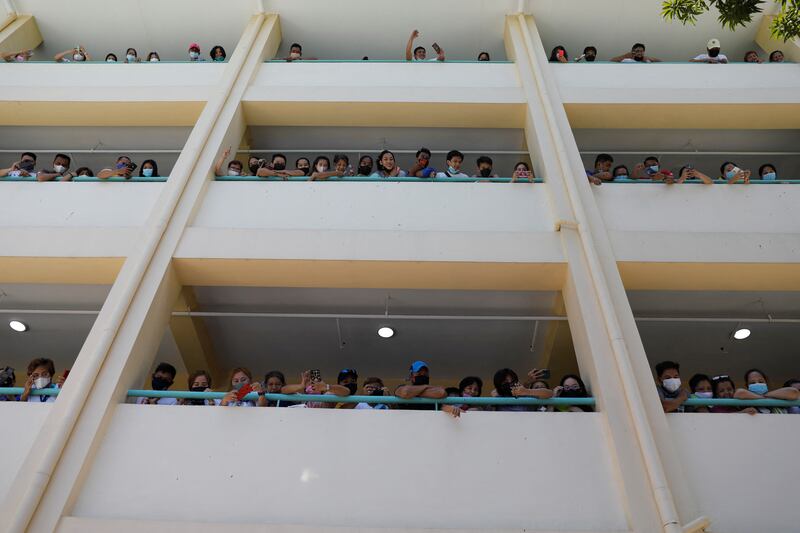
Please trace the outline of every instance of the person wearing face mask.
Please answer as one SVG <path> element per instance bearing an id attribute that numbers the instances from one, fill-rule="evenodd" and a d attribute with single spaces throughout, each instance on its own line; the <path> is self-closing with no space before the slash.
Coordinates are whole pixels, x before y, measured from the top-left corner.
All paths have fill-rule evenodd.
<path id="1" fill-rule="evenodd" d="M 37 173 L 34 169 L 37 159 L 37 154 L 30 152 L 25 152 L 20 155 L 20 160 L 12 164 L 11 167 L 4 169 L 0 169 L 0 177 L 37 177 Z"/>
<path id="2" fill-rule="evenodd" d="M 709 399 L 713 398 L 713 389 L 711 379 L 710 377 L 704 374 L 694 374 L 689 381 L 689 386 L 691 393 L 689 397 L 693 399 Z M 696 406 L 692 407 L 686 407 L 685 412 L 697 412 L 708 413 L 710 411 L 708 406 Z"/>
<path id="3" fill-rule="evenodd" d="M 204 370 L 198 370 L 189 375 L 187 382 L 188 390 L 192 392 L 212 392 L 212 379 L 209 373 Z M 216 405 L 213 399 L 178 399 L 178 405 L 187 405 L 212 406 Z"/>
<path id="4" fill-rule="evenodd" d="M 38 358 L 31 361 L 27 368 L 27 378 L 24 387 L 23 393 L 19 396 L 18 401 L 34 403 L 52 403 L 56 401 L 56 396 L 31 395 L 32 390 L 52 389 L 59 388 L 52 381 L 55 371 L 54 363 L 51 359 L 43 358 Z"/>
<path id="5" fill-rule="evenodd" d="M 447 153 L 446 162 L 447 167 L 445 171 L 436 173 L 436 178 L 442 179 L 455 178 L 468 178 L 468 175 L 460 170 L 460 167 L 464 158 L 463 153 L 457 150 L 452 150 Z"/>
<path id="6" fill-rule="evenodd" d="M 741 169 L 735 162 L 727 161 L 720 166 L 720 172 L 722 179 L 726 180 L 728 184 L 733 184 L 741 181 L 745 184 L 749 184 L 751 175 L 751 171 L 747 169 Z"/>
<path id="7" fill-rule="evenodd" d="M 301 175 L 309 176 L 311 172 L 311 165 L 309 159 L 304 157 L 300 157 L 296 159 L 295 166 L 297 170 L 303 173 Z"/>
<path id="8" fill-rule="evenodd" d="M 263 407 L 267 405 L 264 389 L 260 383 L 252 381 L 252 374 L 246 367 L 237 367 L 232 370 L 230 376 L 230 381 L 231 389 L 222 400 L 216 400 L 217 405 L 224 406 L 236 406 L 251 407 L 258 406 Z M 244 394 L 245 389 L 250 392 L 259 394 L 256 402 L 245 399 L 239 399 L 240 394 Z"/>
<path id="9" fill-rule="evenodd" d="M 755 400 L 768 398 L 786 400 L 792 401 L 800 399 L 800 390 L 793 387 L 784 387 L 770 391 L 766 374 L 758 369 L 753 368 L 747 371 L 743 377 L 748 389 L 738 389 L 734 395 L 735 399 Z M 783 414 L 787 413 L 787 409 L 780 407 L 771 408 L 759 407 L 755 408 L 762 413 L 770 413 Z"/>
<path id="10" fill-rule="evenodd" d="M 656 375 L 658 380 L 657 389 L 663 408 L 666 413 L 675 412 L 685 412 L 685 407 L 683 404 L 689 396 L 688 391 L 681 387 L 681 382 L 679 370 L 679 364 L 672 361 L 664 361 L 657 364 L 655 368 Z"/>
<path id="11" fill-rule="evenodd" d="M 472 176 L 478 178 L 480 177 L 487 178 L 497 178 L 500 176 L 493 172 L 493 160 L 488 156 L 483 155 L 478 157 L 476 161 L 477 169 L 477 174 Z"/>
<path id="12" fill-rule="evenodd" d="M 633 169 L 632 178 L 657 181 L 669 180 L 672 176 L 671 172 L 661 169 L 658 158 L 654 156 L 648 156 L 642 163 L 638 163 Z"/>
<path id="13" fill-rule="evenodd" d="M 384 396 L 388 395 L 388 389 L 380 378 L 376 377 L 367 377 L 363 384 L 363 395 L 368 396 Z M 362 402 L 355 405 L 354 409 L 364 409 L 387 410 L 391 408 L 391 406 L 387 404 L 373 404 Z"/>
<path id="14" fill-rule="evenodd" d="M 791 387 L 800 390 L 800 379 L 792 378 L 784 382 L 784 387 Z M 793 406 L 788 409 L 788 414 L 800 414 L 800 406 Z"/>
<path id="15" fill-rule="evenodd" d="M 117 158 L 114 168 L 105 168 L 100 171 L 97 176 L 100 179 L 105 179 L 115 177 L 121 177 L 127 179 L 131 177 L 132 173 L 137 167 L 137 165 L 131 161 L 130 157 L 122 155 Z"/>
<path id="16" fill-rule="evenodd" d="M 357 172 L 357 176 L 365 177 L 369 177 L 372 173 L 373 165 L 374 165 L 372 157 L 367 155 L 363 155 L 359 160 Z"/>
<path id="17" fill-rule="evenodd" d="M 65 63 L 91 61 L 91 56 L 82 45 L 78 45 L 77 47 L 66 50 L 58 54 L 54 57 L 55 61 Z"/>
<path id="18" fill-rule="evenodd" d="M 286 380 L 284 375 L 281 371 L 273 370 L 266 373 L 264 379 L 264 387 L 267 394 L 280 394 L 282 389 L 286 384 Z M 278 402 L 277 400 L 267 400 L 267 406 L 272 407 L 290 407 L 294 405 L 294 402 L 282 401 Z"/>
<path id="19" fill-rule="evenodd" d="M 696 169 L 692 166 L 688 166 L 681 167 L 678 173 L 678 178 L 677 183 L 684 183 L 688 179 L 697 179 L 701 180 L 704 184 L 709 185 L 713 185 L 713 179 Z"/>
<path id="20" fill-rule="evenodd" d="M 358 390 L 358 375 L 355 369 L 346 368 L 341 370 L 338 375 L 337 380 L 338 384 L 347 388 L 350 395 L 355 395 Z M 338 409 L 353 409 L 357 405 L 354 403 L 340 403 L 335 406 Z"/>
<path id="21" fill-rule="evenodd" d="M 200 48 L 198 43 L 192 42 L 194 43 L 190 43 L 188 50 L 189 62 L 200 62 L 205 60 L 201 56 Z"/>
<path id="22" fill-rule="evenodd" d="M 585 169 L 587 177 L 592 184 L 599 185 L 604 181 L 612 181 L 613 177 L 610 171 L 614 161 L 613 157 L 610 155 L 605 153 L 597 154 L 594 164 L 594 170 Z"/>
<path id="23" fill-rule="evenodd" d="M 566 398 L 587 398 L 589 395 L 585 385 L 580 376 L 573 374 L 569 374 L 562 377 L 559 385 L 553 389 L 553 397 Z M 559 405 L 553 410 L 561 412 L 592 412 L 591 406 L 583 406 Z"/>
<path id="24" fill-rule="evenodd" d="M 592 62 L 596 61 L 597 51 L 596 47 L 592 46 L 585 47 L 582 55 L 575 59 L 575 62 L 585 61 L 588 62 Z"/>
<path id="25" fill-rule="evenodd" d="M 37 181 L 51 181 L 55 180 L 64 181 L 71 181 L 76 174 L 69 171 L 69 168 L 71 164 L 71 158 L 65 154 L 59 153 L 54 157 L 53 164 L 53 170 L 42 170 L 37 173 Z"/>
<path id="26" fill-rule="evenodd" d="M 173 383 L 177 372 L 174 366 L 165 362 L 158 364 L 151 377 L 151 386 L 153 391 L 165 391 L 169 389 Z M 160 398 L 152 398 L 138 397 L 135 404 L 166 405 L 178 405 L 177 399 L 164 397 Z"/>
<path id="27" fill-rule="evenodd" d="M 4 53 L 0 53 L 0 57 L 7 62 L 24 62 L 29 61 L 33 54 L 33 51 L 29 49 L 25 49 L 14 52 Z"/>
<path id="28" fill-rule="evenodd" d="M 309 60 L 315 60 L 318 58 L 310 57 L 304 57 L 302 51 L 302 46 L 298 43 L 293 43 L 290 47 L 290 51 L 288 56 L 282 59 L 288 62 L 296 61 Z"/>
<path id="29" fill-rule="evenodd" d="M 215 62 L 224 62 L 226 59 L 226 53 L 223 47 L 219 45 L 214 45 L 211 50 L 210 53 L 211 60 Z"/>
<path id="30" fill-rule="evenodd" d="M 93 172 L 90 168 L 86 167 L 79 167 L 75 172 L 75 176 L 78 177 L 94 177 L 94 173 Z"/>
<path id="31" fill-rule="evenodd" d="M 613 168 L 612 175 L 614 180 L 621 179 L 619 180 L 626 179 L 630 179 L 630 172 L 627 166 L 623 165 L 619 165 Z"/>
<path id="32" fill-rule="evenodd" d="M 160 62 L 160 57 L 158 53 L 154 51 L 153 51 L 148 54 L 147 59 L 148 62 Z"/>
<path id="33" fill-rule="evenodd" d="M 720 41 L 715 38 L 708 40 L 707 47 L 707 52 L 699 55 L 689 60 L 690 62 L 701 63 L 725 64 L 729 62 L 725 55 L 720 53 L 721 47 Z"/>
<path id="34" fill-rule="evenodd" d="M 318 395 L 348 396 L 351 394 L 349 388 L 338 384 L 334 385 L 328 384 L 323 380 L 318 370 L 306 370 L 301 375 L 301 379 L 299 384 L 292 384 L 283 386 L 281 390 L 282 394 L 305 394 Z M 331 408 L 335 407 L 335 402 L 313 402 L 299 403 L 291 407 L 319 408 Z"/>
<path id="35" fill-rule="evenodd" d="M 485 52 L 480 52 L 477 59 L 480 62 L 489 62 L 491 61 L 489 53 L 484 51 Z"/>
<path id="36" fill-rule="evenodd" d="M 138 52 L 133 48 L 128 48 L 126 52 L 126 58 L 124 62 L 125 63 L 137 63 L 141 62 L 140 58 L 138 56 Z"/>
<path id="37" fill-rule="evenodd" d="M 784 55 L 782 51 L 780 50 L 776 50 L 772 52 L 771 52 L 769 56 L 769 63 L 780 63 L 784 62 Z"/>
<path id="38" fill-rule="evenodd" d="M 148 159 L 143 162 L 140 168 L 139 177 L 149 178 L 154 177 L 159 177 L 160 175 L 158 169 L 157 164 L 153 159 Z"/>
<path id="39" fill-rule="evenodd" d="M 645 45 L 641 43 L 635 43 L 632 47 L 630 52 L 621 55 L 610 59 L 611 62 L 626 63 L 644 63 L 661 62 L 661 60 L 653 57 L 645 56 Z"/>
<path id="40" fill-rule="evenodd" d="M 768 163 L 760 166 L 758 171 L 758 175 L 762 180 L 769 181 L 774 181 L 778 179 L 775 165 Z"/>
<path id="41" fill-rule="evenodd" d="M 113 53 L 108 53 L 105 59 L 105 62 L 110 63 L 114 63 L 118 62 L 117 56 Z"/>
<path id="42" fill-rule="evenodd" d="M 408 384 L 398 386 L 395 391 L 396 396 L 403 399 L 420 398 L 425 398 L 438 399 L 446 397 L 446 392 L 444 388 L 430 385 L 429 367 L 427 363 L 418 360 L 412 363 L 409 369 L 409 373 L 406 379 Z M 435 404 L 397 404 L 397 409 L 412 410 L 435 410 Z M 441 409 L 454 416 L 459 416 L 461 410 L 455 406 L 443 405 Z"/>
<path id="43" fill-rule="evenodd" d="M 325 156 L 318 156 L 314 161 L 312 166 L 313 170 L 309 181 L 324 180 L 334 177 L 342 177 L 343 172 L 336 170 L 331 170 L 331 163 L 329 158 Z"/>
<path id="44" fill-rule="evenodd" d="M 511 368 L 504 368 L 499 370 L 495 373 L 493 378 L 494 390 L 493 395 L 499 397 L 532 397 L 542 399 L 547 399 L 553 397 L 553 391 L 545 387 L 537 387 L 533 385 L 529 388 L 522 385 L 517 374 Z M 503 412 L 526 412 L 538 409 L 530 405 L 496 405 L 493 410 Z M 534 383 L 540 380 L 543 373 L 542 370 L 533 369 L 528 374 L 528 378 Z"/>
<path id="45" fill-rule="evenodd" d="M 481 378 L 476 376 L 469 376 L 464 378 L 459 382 L 458 391 L 458 396 L 467 398 L 480 397 L 482 394 L 482 390 L 483 382 Z M 484 409 L 478 405 L 472 405 L 464 404 L 459 406 L 458 407 L 463 411 L 480 411 Z"/>
<path id="46" fill-rule="evenodd" d="M 286 170 L 286 156 L 279 153 L 272 155 L 271 164 L 263 164 L 263 160 L 258 159 L 254 162 L 251 156 L 250 165 L 252 172 L 254 165 L 258 165 L 254 174 L 259 177 L 278 177 L 284 180 L 291 176 L 304 176 L 303 172 L 299 170 Z"/>

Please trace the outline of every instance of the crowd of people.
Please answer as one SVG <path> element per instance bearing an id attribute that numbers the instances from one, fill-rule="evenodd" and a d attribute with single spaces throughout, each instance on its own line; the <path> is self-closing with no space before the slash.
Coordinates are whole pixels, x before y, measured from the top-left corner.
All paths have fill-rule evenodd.
<path id="1" fill-rule="evenodd" d="M 708 41 L 706 50 L 687 61 L 695 63 L 724 64 L 730 63 L 727 56 L 721 53 L 721 44 L 719 39 L 713 38 Z M 662 62 L 662 60 L 645 54 L 646 48 L 643 43 L 635 43 L 630 51 L 610 58 L 609 61 L 620 63 L 653 63 Z M 549 62 L 570 63 L 569 55 L 564 46 L 559 45 L 553 48 L 549 58 Z M 575 62 L 594 62 L 598 60 L 598 49 L 591 45 L 585 47 L 582 54 L 574 59 Z M 757 51 L 752 50 L 745 53 L 742 63 L 764 63 Z M 784 53 L 780 50 L 774 50 L 768 54 L 768 63 L 784 63 Z"/>
<path id="2" fill-rule="evenodd" d="M 242 366 L 231 370 L 228 381 L 217 390 L 226 393 L 222 399 L 179 399 L 167 397 L 150 398 L 138 397 L 136 404 L 265 407 L 434 410 L 436 406 L 432 403 L 418 403 L 408 404 L 326 401 L 282 401 L 266 399 L 265 394 L 292 394 L 350 396 L 359 394 L 359 375 L 355 369 L 347 368 L 339 372 L 335 384 L 325 382 L 319 370 L 307 370 L 302 373 L 297 383 L 288 383 L 283 372 L 275 370 L 267 372 L 261 382 L 254 380 L 252 372 Z M 395 396 L 402 399 L 425 398 L 433 400 L 447 398 L 473 398 L 482 396 L 484 383 L 479 376 L 466 376 L 456 386 L 446 387 L 431 385 L 430 365 L 423 361 L 414 361 L 409 368 L 403 384 L 391 391 L 379 377 L 367 377 L 361 384 L 360 391 L 363 396 Z M 502 368 L 493 375 L 491 396 L 502 398 L 589 398 L 590 394 L 579 376 L 572 374 L 563 376 L 556 387 L 551 388 L 547 381 L 550 376 L 548 369 L 532 369 L 522 381 L 512 369 Z M 62 387 L 69 374 L 68 370 L 57 376 L 54 361 L 44 358 L 36 358 L 29 363 L 22 393 L 16 396 L 1 396 L 0 401 L 15 401 L 48 403 L 56 401 L 56 395 L 33 395 L 32 390 L 55 389 Z M 592 411 L 591 407 L 564 404 L 555 406 L 509 404 L 495 405 L 443 404 L 439 409 L 457 417 L 464 411 L 477 410 L 511 411 Z M 163 361 L 157 365 L 151 377 L 151 386 L 154 391 L 168 391 L 174 383 L 177 373 L 175 367 Z M 189 375 L 186 385 L 189 392 L 215 392 L 210 372 L 199 370 Z M 13 387 L 16 381 L 14 370 L 7 366 L 0 374 L 0 387 Z M 257 400 L 248 399 L 251 393 L 256 394 Z"/>
<path id="3" fill-rule="evenodd" d="M 116 53 L 110 52 L 106 54 L 104 61 L 108 63 L 136 63 L 149 62 L 153 63 L 162 61 L 157 51 L 151 51 L 142 59 L 135 48 L 128 48 L 120 62 Z M 208 59 L 202 56 L 200 44 L 193 42 L 188 45 L 187 58 L 189 62 L 202 62 L 207 61 L 224 62 L 227 57 L 225 50 L 222 46 L 216 45 L 211 48 Z M 58 63 L 78 63 L 92 61 L 92 56 L 83 45 L 78 45 L 54 55 L 54 61 Z M 31 61 L 35 53 L 30 48 L 1 54 L 4 61 L 9 62 L 24 62 Z"/>
<path id="4" fill-rule="evenodd" d="M 625 165 L 614 165 L 614 159 L 610 154 L 602 153 L 595 157 L 594 168 L 585 170 L 588 180 L 596 185 L 617 180 L 646 180 L 663 182 L 667 184 L 682 183 L 688 180 L 699 180 L 706 184 L 711 184 L 718 180 L 724 180 L 727 184 L 740 183 L 748 184 L 753 179 L 768 181 L 779 180 L 776 165 L 771 163 L 765 163 L 760 166 L 756 176 L 752 176 L 752 170 L 740 168 L 735 162 L 725 161 L 720 165 L 718 177 L 713 178 L 697 169 L 691 164 L 684 165 L 674 173 L 670 170 L 662 167 L 657 157 L 649 156 L 634 166 L 632 171 Z"/>
<path id="5" fill-rule="evenodd" d="M 688 382 L 688 389 L 683 385 L 680 374 L 680 365 L 672 361 L 662 361 L 655 366 L 658 393 L 665 412 L 745 413 L 753 415 L 759 413 L 783 413 L 800 414 L 800 407 L 737 407 L 728 405 L 690 406 L 684 405 L 687 399 L 731 399 L 750 400 L 773 399 L 794 401 L 800 399 L 800 379 L 788 379 L 781 388 L 774 389 L 770 388 L 767 376 L 763 371 L 753 368 L 744 373 L 743 379 L 745 388 L 737 388 L 733 379 L 727 374 L 718 375 L 711 377 L 705 374 L 694 374 Z"/>
<path id="6" fill-rule="evenodd" d="M 383 150 L 374 158 L 368 154 L 360 157 L 355 168 L 351 163 L 349 156 L 345 154 L 335 154 L 332 159 L 325 155 L 320 155 L 312 160 L 302 156 L 295 160 L 293 169 L 289 169 L 286 155 L 278 153 L 273 154 L 269 160 L 254 154 L 249 155 L 246 168 L 242 161 L 234 159 L 225 164 L 231 153 L 232 148 L 228 147 L 223 153 L 215 165 L 216 176 L 253 176 L 283 180 L 293 177 L 306 177 L 309 181 L 342 179 L 348 177 L 366 177 L 388 179 L 399 177 L 433 178 L 444 179 L 456 178 L 460 179 L 473 178 L 477 181 L 500 177 L 494 169 L 492 158 L 484 154 L 476 159 L 474 170 L 470 171 L 462 167 L 465 159 L 464 154 L 458 150 L 452 150 L 447 153 L 443 166 L 438 169 L 431 165 L 432 155 L 429 149 L 421 148 L 416 152 L 414 163 L 406 170 L 401 169 L 396 162 L 394 154 L 389 150 Z M 527 162 L 519 162 L 514 165 L 511 175 L 511 182 L 534 181 L 534 176 Z"/>
<path id="7" fill-rule="evenodd" d="M 0 178 L 7 177 L 19 177 L 34 178 L 38 181 L 71 181 L 77 177 L 95 177 L 93 170 L 84 166 L 73 170 L 71 157 L 66 154 L 58 153 L 54 156 L 51 167 L 36 169 L 38 155 L 32 152 L 25 152 L 10 167 L 0 169 Z M 135 176 L 142 178 L 160 177 L 157 162 L 151 158 L 142 162 L 140 168 L 129 156 L 123 155 L 116 158 L 114 163 L 102 169 L 95 176 L 100 179 L 119 178 L 129 179 Z"/>

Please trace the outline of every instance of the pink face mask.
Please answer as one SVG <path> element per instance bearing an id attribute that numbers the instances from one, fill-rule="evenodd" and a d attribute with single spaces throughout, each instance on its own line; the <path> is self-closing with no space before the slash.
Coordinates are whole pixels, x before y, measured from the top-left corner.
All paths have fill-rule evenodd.
<path id="1" fill-rule="evenodd" d="M 313 386 L 311 385 L 307 385 L 305 389 L 305 393 L 308 394 L 314 394 Z"/>
<path id="2" fill-rule="evenodd" d="M 473 394 L 465 390 L 462 394 L 463 397 L 473 397 Z"/>

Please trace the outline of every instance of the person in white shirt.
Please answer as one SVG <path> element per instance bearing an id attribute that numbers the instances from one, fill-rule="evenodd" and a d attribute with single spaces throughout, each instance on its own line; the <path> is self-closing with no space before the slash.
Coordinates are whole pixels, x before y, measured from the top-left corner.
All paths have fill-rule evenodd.
<path id="1" fill-rule="evenodd" d="M 384 385 L 383 381 L 377 377 L 368 377 L 363 384 L 363 392 L 365 396 L 383 396 L 388 395 L 389 390 Z M 370 404 L 362 402 L 355 405 L 354 409 L 376 409 L 383 410 L 391 408 L 386 404 Z"/>
<path id="2" fill-rule="evenodd" d="M 257 382 L 252 382 L 252 374 L 247 368 L 241 367 L 232 369 L 230 383 L 232 388 L 218 404 L 222 406 L 243 406 L 248 407 L 259 406 L 263 407 L 267 405 L 267 401 L 264 395 L 265 391 L 262 385 Z M 239 398 L 251 392 L 258 393 L 258 398 L 256 402 Z"/>
<path id="3" fill-rule="evenodd" d="M 91 61 L 91 56 L 82 45 L 78 45 L 77 47 L 66 50 L 54 56 L 54 60 L 61 63 L 78 62 Z"/>
<path id="4" fill-rule="evenodd" d="M 463 154 L 457 150 L 452 150 L 447 153 L 446 160 L 447 168 L 445 171 L 436 173 L 436 178 L 468 178 L 469 176 L 461 171 L 460 168 L 464 158 Z"/>
<path id="5" fill-rule="evenodd" d="M 718 63 L 727 64 L 728 60 L 726 56 L 720 53 L 721 47 L 720 41 L 715 38 L 708 40 L 707 47 L 707 53 L 701 54 L 690 60 L 690 62 L 707 63 Z"/>
<path id="6" fill-rule="evenodd" d="M 162 361 L 156 368 L 151 379 L 151 386 L 153 391 L 166 391 L 173 384 L 176 373 L 175 367 L 168 363 Z M 147 398 L 141 397 L 137 399 L 136 403 L 140 405 L 144 404 L 159 405 L 176 405 L 179 403 L 176 398 Z"/>
<path id="7" fill-rule="evenodd" d="M 4 53 L 0 53 L 0 57 L 2 57 L 4 61 L 9 62 L 24 62 L 29 61 L 33 54 L 32 50 L 28 49 L 25 49 L 14 52 Z"/>
<path id="8" fill-rule="evenodd" d="M 55 180 L 64 181 L 71 181 L 76 174 L 70 171 L 71 159 L 67 154 L 59 153 L 54 157 L 52 170 L 42 170 L 37 173 L 37 181 L 51 181 Z"/>
<path id="9" fill-rule="evenodd" d="M 4 169 L 0 169 L 0 177 L 36 177 L 37 173 L 34 169 L 37 159 L 37 154 L 30 152 L 22 153 L 19 161 L 13 163 L 11 167 Z"/>
<path id="10" fill-rule="evenodd" d="M 31 395 L 32 390 L 54 389 L 59 387 L 52 381 L 55 371 L 54 363 L 51 359 L 43 358 L 36 358 L 29 363 L 27 370 L 27 379 L 25 383 L 23 393 L 19 396 L 19 401 L 33 403 L 52 403 L 56 401 L 56 395 Z"/>
<path id="11" fill-rule="evenodd" d="M 635 43 L 632 47 L 630 52 L 624 54 L 610 59 L 611 62 L 629 63 L 642 62 L 646 63 L 661 62 L 661 60 L 653 57 L 645 56 L 645 45 L 641 43 Z"/>
<path id="12" fill-rule="evenodd" d="M 438 57 L 431 59 L 427 59 L 427 53 L 425 48 L 421 46 L 413 47 L 414 40 L 421 35 L 415 28 L 412 32 L 407 43 L 405 55 L 406 61 L 445 61 L 445 54 L 443 49 L 436 43 L 432 45 Z"/>

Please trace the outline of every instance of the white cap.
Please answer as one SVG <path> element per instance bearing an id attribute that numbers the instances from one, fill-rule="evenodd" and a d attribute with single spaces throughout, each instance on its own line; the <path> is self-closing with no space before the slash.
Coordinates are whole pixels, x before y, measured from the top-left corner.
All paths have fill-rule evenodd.
<path id="1" fill-rule="evenodd" d="M 708 41 L 707 45 L 707 49 L 717 48 L 721 48 L 720 42 L 717 38 L 713 38 Z"/>

